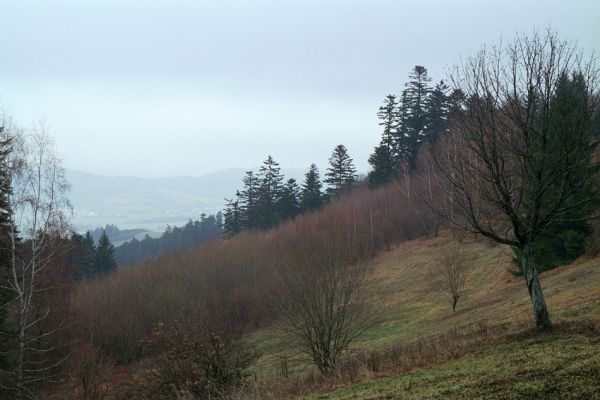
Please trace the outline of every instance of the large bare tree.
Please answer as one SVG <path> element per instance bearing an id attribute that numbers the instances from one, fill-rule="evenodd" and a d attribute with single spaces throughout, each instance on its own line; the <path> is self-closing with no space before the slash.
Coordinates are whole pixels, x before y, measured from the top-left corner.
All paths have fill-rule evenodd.
<path id="1" fill-rule="evenodd" d="M 531 299 L 537 327 L 543 329 L 552 327 L 534 259 L 535 245 L 543 232 L 556 224 L 572 221 L 583 221 L 594 217 L 599 194 L 597 117 L 598 113 L 598 72 L 592 60 L 586 60 L 573 44 L 560 40 L 555 32 L 548 30 L 528 36 L 518 36 L 509 44 L 483 49 L 474 56 L 467 58 L 453 70 L 452 80 L 456 88 L 461 89 L 466 96 L 465 108 L 453 122 L 450 134 L 438 144 L 434 154 L 442 177 L 442 186 L 453 211 L 449 218 L 454 225 L 512 247 L 518 252 L 524 277 Z"/>

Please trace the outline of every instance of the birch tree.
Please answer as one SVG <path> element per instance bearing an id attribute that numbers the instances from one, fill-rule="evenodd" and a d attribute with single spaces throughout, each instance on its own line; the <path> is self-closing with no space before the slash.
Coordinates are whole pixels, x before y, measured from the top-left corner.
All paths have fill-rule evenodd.
<path id="1" fill-rule="evenodd" d="M 52 379 L 54 370 L 62 362 L 53 355 L 59 348 L 47 339 L 58 332 L 63 326 L 40 329 L 40 327 L 53 311 L 52 306 L 43 294 L 55 288 L 48 286 L 44 279 L 56 258 L 59 240 L 66 230 L 70 204 L 65 196 L 69 188 L 59 159 L 56 155 L 52 141 L 43 125 L 39 125 L 31 134 L 12 133 L 12 151 L 6 162 L 6 167 L 10 172 L 12 191 L 10 195 L 10 203 L 13 215 L 9 223 L 10 276 L 5 285 L 13 294 L 10 306 L 15 316 L 16 343 L 13 350 L 14 356 L 15 372 L 13 390 L 17 399 L 37 398 L 34 389 L 40 383 Z"/>

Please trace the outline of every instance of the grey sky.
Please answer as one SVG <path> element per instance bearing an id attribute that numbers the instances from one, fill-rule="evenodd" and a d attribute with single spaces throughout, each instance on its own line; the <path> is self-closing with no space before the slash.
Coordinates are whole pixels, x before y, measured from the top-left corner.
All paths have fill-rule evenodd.
<path id="1" fill-rule="evenodd" d="M 577 40 L 586 51 L 600 50 L 600 0 L 543 1 L 431 1 L 324 0 L 278 1 L 131 1 L 119 0 L 85 1 L 4 1 L 0 2 L 0 101 L 4 110 L 13 115 L 20 125 L 30 125 L 33 120 L 44 119 L 54 135 L 67 167 L 113 175 L 159 176 L 178 175 L 198 175 L 227 167 L 255 167 L 270 153 L 286 168 L 303 168 L 315 160 L 322 169 L 334 145 L 345 143 L 360 170 L 367 171 L 367 157 L 380 138 L 375 112 L 386 94 L 400 92 L 410 69 L 416 64 L 426 65 L 435 81 L 444 77 L 444 68 L 487 43 L 551 24 L 564 39 Z"/>

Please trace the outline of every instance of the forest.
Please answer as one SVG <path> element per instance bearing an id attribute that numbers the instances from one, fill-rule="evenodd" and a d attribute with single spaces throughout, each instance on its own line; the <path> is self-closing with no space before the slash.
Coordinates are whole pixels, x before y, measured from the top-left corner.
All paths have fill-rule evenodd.
<path id="1" fill-rule="evenodd" d="M 192 399 L 509 398 L 561 398 L 588 399 L 600 397 L 600 366 L 597 356 L 600 327 L 600 91 L 597 60 L 584 57 L 580 48 L 550 28 L 487 47 L 458 61 L 443 80 L 434 81 L 425 65 L 414 65 L 398 94 L 382 94 L 383 102 L 372 110 L 379 122 L 379 142 L 368 159 L 369 173 L 360 175 L 345 144 L 335 146 L 323 171 L 314 163 L 307 167 L 303 182 L 285 178 L 276 159 L 269 154 L 257 171 L 247 171 L 221 211 L 169 229 L 159 238 L 132 239 L 115 248 L 105 230 L 78 234 L 70 224 L 69 184 L 47 128 L 40 124 L 30 131 L 18 128 L 6 114 L 0 124 L 0 399 Z"/>

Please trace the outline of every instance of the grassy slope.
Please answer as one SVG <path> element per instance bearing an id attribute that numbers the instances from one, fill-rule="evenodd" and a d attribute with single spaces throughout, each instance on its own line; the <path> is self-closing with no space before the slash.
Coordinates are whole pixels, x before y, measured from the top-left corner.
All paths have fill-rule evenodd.
<path id="1" fill-rule="evenodd" d="M 575 333 L 554 333 L 526 338 L 515 338 L 501 342 L 455 360 L 431 367 L 414 370 L 388 378 L 382 378 L 357 385 L 343 388 L 330 393 L 313 395 L 306 398 L 314 400 L 319 399 L 343 400 L 350 399 L 476 399 L 600 399 L 600 345 L 597 340 Z"/>
<path id="2" fill-rule="evenodd" d="M 510 264 L 511 252 L 503 246 L 491 247 L 481 242 L 466 243 L 465 248 L 472 260 L 473 269 L 468 278 L 468 292 L 462 300 L 456 313 L 451 313 L 449 298 L 435 288 L 437 261 L 444 248 L 453 244 L 448 234 L 439 238 L 407 242 L 390 251 L 381 253 L 375 261 L 375 276 L 370 289 L 380 311 L 380 320 L 354 345 L 357 351 L 389 348 L 395 344 L 413 342 L 419 338 L 445 333 L 453 329 L 469 326 L 484 320 L 489 324 L 522 323 L 531 317 L 530 301 L 522 278 L 512 276 L 506 269 Z M 488 348 L 484 353 L 467 357 L 428 371 L 375 381 L 368 385 L 343 390 L 332 395 L 318 398 L 396 398 L 394 387 L 406 385 L 414 379 L 428 382 L 431 378 L 447 391 L 456 386 L 461 392 L 470 385 L 479 386 L 479 381 L 494 381 L 518 372 L 527 375 L 523 370 L 505 369 L 504 364 L 518 367 L 526 346 L 531 353 L 547 352 L 549 346 L 557 358 L 541 357 L 539 362 L 542 369 L 570 363 L 571 352 L 562 353 L 558 351 L 565 343 L 581 350 L 579 355 L 584 359 L 595 351 L 600 352 L 598 344 L 588 344 L 589 337 L 574 334 L 563 337 L 556 333 L 545 341 L 532 338 L 531 349 L 527 343 L 506 344 Z M 546 272 L 541 277 L 552 319 L 566 323 L 587 319 L 600 321 L 600 258 L 579 260 L 573 264 Z M 264 376 L 274 375 L 278 357 L 284 355 L 291 358 L 290 369 L 294 372 L 304 371 L 310 368 L 306 360 L 286 346 L 285 342 L 278 338 L 276 328 L 258 333 L 253 339 L 256 346 L 263 354 L 253 369 L 256 374 Z M 427 384 L 428 392 L 416 389 L 402 394 L 402 398 L 413 392 L 409 398 L 427 398 L 443 394 Z M 527 390 L 529 379 L 523 379 L 524 394 Z M 535 366 L 537 361 L 527 360 L 528 365 Z M 563 373 L 570 374 L 568 367 Z"/>

